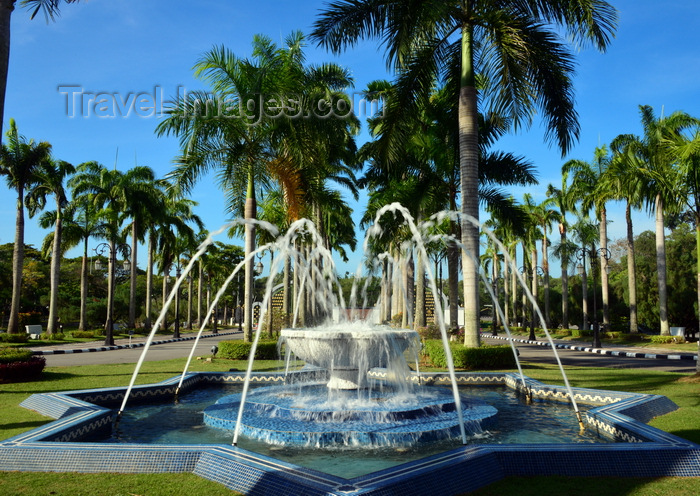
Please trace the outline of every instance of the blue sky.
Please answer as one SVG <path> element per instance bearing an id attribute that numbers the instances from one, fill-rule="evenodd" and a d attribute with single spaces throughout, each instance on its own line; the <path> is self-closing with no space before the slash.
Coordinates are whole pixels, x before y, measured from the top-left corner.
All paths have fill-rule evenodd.
<path id="1" fill-rule="evenodd" d="M 52 143 L 55 157 L 76 164 L 92 160 L 124 170 L 137 164 L 151 166 L 160 177 L 167 173 L 179 148 L 175 138 L 157 138 L 153 131 L 159 120 L 154 112 L 124 112 L 115 107 L 115 117 L 83 116 L 88 111 L 72 106 L 72 91 L 114 94 L 128 105 L 137 93 L 148 99 L 171 98 L 181 87 L 190 90 L 205 87 L 192 77 L 192 66 L 202 54 L 215 45 L 225 45 L 238 55 L 249 56 L 253 34 L 265 34 L 280 44 L 293 29 L 308 33 L 317 13 L 325 3 L 320 0 L 260 0 L 253 2 L 214 0 L 200 0 L 194 4 L 175 0 L 92 0 L 74 5 L 63 5 L 61 18 L 47 25 L 40 16 L 30 22 L 28 12 L 18 8 L 13 14 L 10 64 L 3 133 L 10 118 L 15 118 L 21 135 Z M 540 202 L 549 183 L 560 184 L 560 166 L 570 158 L 591 160 L 595 146 L 608 143 L 620 133 L 640 133 L 638 105 L 652 105 L 657 113 L 682 110 L 700 118 L 699 82 L 700 74 L 700 3 L 695 1 L 612 0 L 621 15 L 616 38 L 605 55 L 588 48 L 579 53 L 575 84 L 577 108 L 580 116 L 581 138 L 570 154 L 563 158 L 543 141 L 543 129 L 536 121 L 530 129 L 502 139 L 498 147 L 524 156 L 535 164 L 540 184 L 535 188 L 511 190 L 517 200 L 528 190 Z M 337 57 L 313 46 L 306 47 L 308 63 L 334 61 L 351 69 L 358 91 L 370 80 L 389 77 L 377 41 L 365 42 Z M 191 195 L 200 205 L 197 210 L 209 230 L 215 230 L 228 219 L 223 211 L 223 196 L 211 180 L 204 180 Z M 0 244 L 14 241 L 15 195 L 3 185 L 0 189 Z M 609 205 L 609 235 L 612 240 L 624 237 L 624 205 Z M 37 227 L 36 219 L 26 219 L 26 242 L 38 247 L 47 232 Z M 635 213 L 635 233 L 654 227 L 651 217 L 645 212 Z M 360 259 L 359 254 L 339 269 L 353 271 Z M 364 205 L 356 204 L 356 219 L 361 216 Z M 368 138 L 365 132 L 358 138 L 360 143 Z M 360 247 L 364 233 L 358 233 Z"/>

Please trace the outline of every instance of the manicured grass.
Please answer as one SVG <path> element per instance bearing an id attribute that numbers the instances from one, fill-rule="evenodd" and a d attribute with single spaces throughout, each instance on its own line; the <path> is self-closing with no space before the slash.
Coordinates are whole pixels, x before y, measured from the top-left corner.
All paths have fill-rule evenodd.
<path id="1" fill-rule="evenodd" d="M 194 494 L 206 496 L 232 493 L 219 485 L 190 474 L 88 474 L 8 473 L 0 473 L 0 494 L 31 495 L 167 495 Z M 678 405 L 680 410 L 653 420 L 650 425 L 700 444 L 700 377 L 674 373 L 627 369 L 569 367 L 566 371 L 572 386 L 666 395 Z M 48 367 L 42 375 L 42 381 L 0 385 L 0 439 L 5 439 L 43 424 L 52 420 L 19 407 L 19 403 L 33 393 L 104 387 L 123 386 L 127 384 L 133 371 L 133 364 L 115 364 L 111 365 L 64 367 Z M 622 494 L 629 496 L 673 495 L 688 496 L 700 493 L 700 478 L 597 478 L 530 477 L 505 479 L 473 493 L 479 496 L 515 494 L 519 496 L 574 495 L 616 496 Z M 145 362 L 137 383 L 157 382 L 181 373 L 184 359 L 156 362 Z M 529 377 L 548 383 L 563 384 L 558 368 L 554 366 L 526 363 L 523 370 Z M 197 361 L 191 368 L 200 371 L 227 371 L 231 368 L 245 370 L 246 362 L 216 359 L 212 362 Z M 264 371 L 278 370 L 279 361 L 258 361 L 255 370 Z"/>

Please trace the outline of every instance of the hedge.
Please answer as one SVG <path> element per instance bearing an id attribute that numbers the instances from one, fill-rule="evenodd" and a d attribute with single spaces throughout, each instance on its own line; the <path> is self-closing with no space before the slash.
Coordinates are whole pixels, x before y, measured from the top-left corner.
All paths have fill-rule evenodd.
<path id="1" fill-rule="evenodd" d="M 239 340 L 228 340 L 218 342 L 218 357 L 234 360 L 247 360 L 249 356 L 252 343 Z M 277 341 L 271 341 L 259 341 L 256 350 L 255 359 L 266 360 L 275 360 L 279 358 L 277 346 Z"/>
<path id="2" fill-rule="evenodd" d="M 0 348 L 0 382 L 15 382 L 33 380 L 37 378 L 43 370 L 46 362 L 44 357 L 38 356 L 32 356 L 31 350 L 12 348 Z"/>
<path id="3" fill-rule="evenodd" d="M 450 346 L 452 354 L 455 368 L 467 370 L 478 370 L 511 369 L 516 367 L 515 358 L 511 347 L 507 345 L 498 345 L 496 346 L 484 345 L 478 348 L 467 348 L 460 344 L 452 343 Z M 446 368 L 447 364 L 444 348 L 441 340 L 426 340 L 422 353 L 427 356 L 433 367 Z"/>

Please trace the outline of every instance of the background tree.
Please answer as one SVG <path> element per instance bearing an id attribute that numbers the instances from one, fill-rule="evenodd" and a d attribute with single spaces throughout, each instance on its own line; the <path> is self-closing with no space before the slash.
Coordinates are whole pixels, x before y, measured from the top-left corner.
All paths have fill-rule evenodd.
<path id="1" fill-rule="evenodd" d="M 39 210 L 44 209 L 47 195 L 53 195 L 56 208 L 54 212 L 54 230 L 51 239 L 51 268 L 49 314 L 46 333 L 50 335 L 57 331 L 59 281 L 61 260 L 63 256 L 62 244 L 63 236 L 63 212 L 68 203 L 67 192 L 64 184 L 68 176 L 75 172 L 75 167 L 68 162 L 49 159 L 43 162 L 35 175 L 36 183 L 32 188 L 27 199 L 29 206 L 29 213 L 31 218 Z"/>
<path id="2" fill-rule="evenodd" d="M 35 173 L 42 163 L 50 158 L 51 146 L 48 142 L 37 143 L 33 140 L 28 140 L 23 136 L 19 135 L 15 120 L 11 119 L 9 129 L 7 133 L 7 142 L 0 145 L 0 175 L 5 177 L 7 186 L 17 192 L 15 239 L 12 260 L 13 273 L 12 284 L 12 301 L 9 314 L 7 333 L 19 333 L 19 316 L 23 269 L 24 263 L 24 212 L 25 190 L 36 182 Z"/>
<path id="3" fill-rule="evenodd" d="M 575 6 L 567 3 L 505 1 L 453 2 L 427 2 L 396 0 L 343 0 L 331 4 L 316 22 L 312 37 L 336 54 L 363 38 L 379 36 L 387 47 L 386 58 L 413 85 L 404 104 L 409 107 L 416 94 L 426 94 L 435 75 L 449 67 L 459 67 L 459 99 L 453 103 L 458 109 L 463 245 L 476 259 L 463 255 L 463 273 L 465 300 L 465 344 L 479 346 L 478 260 L 479 256 L 479 228 L 467 221 L 467 216 L 479 218 L 478 185 L 478 103 L 485 109 L 489 102 L 517 126 L 529 123 L 536 108 L 541 110 L 547 131 L 546 138 L 556 142 L 564 155 L 578 135 L 578 127 L 572 92 L 573 51 L 557 34 L 557 29 L 563 29 L 577 43 L 590 42 L 601 50 L 605 49 L 615 29 L 616 11 L 605 1 Z M 493 84 L 481 86 L 477 97 L 477 74 Z"/>

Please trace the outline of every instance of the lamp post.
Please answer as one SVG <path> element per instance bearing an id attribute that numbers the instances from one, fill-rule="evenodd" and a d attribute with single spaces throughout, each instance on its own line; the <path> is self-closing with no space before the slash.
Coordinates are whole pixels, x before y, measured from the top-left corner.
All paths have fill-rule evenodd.
<path id="1" fill-rule="evenodd" d="M 257 254 L 258 260 L 254 267 L 254 272 L 256 277 L 259 277 L 262 273 L 264 269 L 264 265 L 262 264 L 262 260 L 263 252 L 260 252 Z M 258 326 L 262 325 L 261 319 L 262 313 L 262 309 L 260 309 L 258 317 Z M 253 300 L 255 300 L 254 290 L 255 286 L 253 284 Z M 251 318 L 253 318 L 252 313 L 253 313 L 251 310 Z"/>
<path id="2" fill-rule="evenodd" d="M 535 329 L 535 301 L 537 301 L 538 293 L 537 276 L 544 276 L 544 269 L 539 266 L 532 266 L 532 295 L 534 300 L 531 304 L 530 321 L 530 331 L 528 339 L 532 341 L 536 340 Z"/>
<path id="3" fill-rule="evenodd" d="M 113 318 L 114 289 L 115 279 L 116 252 L 119 250 L 126 256 L 123 265 L 123 270 L 130 271 L 131 267 L 128 259 L 131 252 L 130 246 L 123 244 L 118 244 L 112 241 L 108 243 L 105 242 L 98 244 L 94 251 L 98 257 L 107 254 L 108 262 L 108 290 L 107 313 L 107 320 L 105 326 L 105 346 L 114 346 L 113 329 L 114 331 Z M 101 264 L 98 258 L 95 263 L 95 268 L 101 271 Z"/>
<path id="4" fill-rule="evenodd" d="M 528 282 L 528 270 L 526 266 L 520 266 L 519 270 L 525 280 L 522 295 L 522 299 L 521 303 L 522 307 L 522 321 L 523 319 L 522 325 L 523 329 L 527 328 L 528 323 L 527 320 L 527 290 L 526 290 Z"/>
<path id="5" fill-rule="evenodd" d="M 175 288 L 176 292 L 175 295 L 175 314 L 173 339 L 179 339 L 180 337 L 180 297 L 180 286 L 179 288 L 178 283 L 181 273 L 181 267 L 179 257 L 176 262 L 176 273 Z"/>

